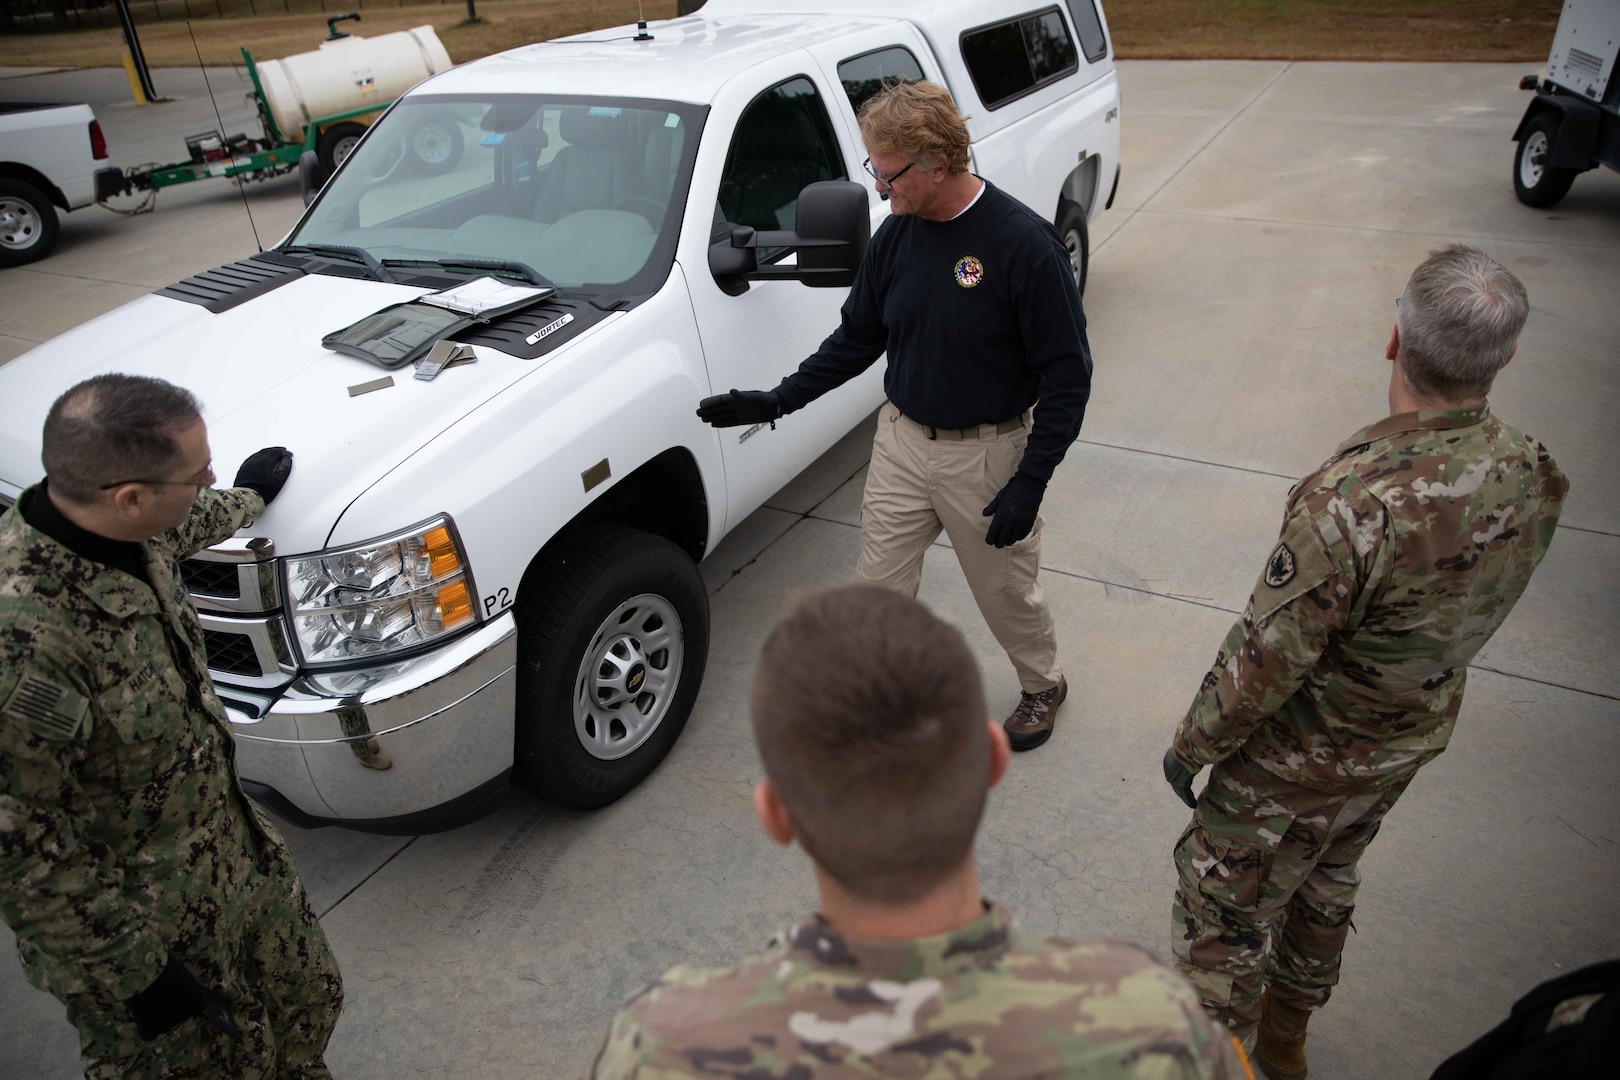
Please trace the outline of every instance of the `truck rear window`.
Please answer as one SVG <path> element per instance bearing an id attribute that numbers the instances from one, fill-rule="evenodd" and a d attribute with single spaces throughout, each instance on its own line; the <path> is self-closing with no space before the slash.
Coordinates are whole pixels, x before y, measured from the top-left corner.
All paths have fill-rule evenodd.
<path id="1" fill-rule="evenodd" d="M 962 54 L 980 98 L 988 109 L 994 109 L 1078 70 L 1077 50 L 1059 10 L 1056 6 L 1009 20 L 963 32 L 961 39 Z"/>

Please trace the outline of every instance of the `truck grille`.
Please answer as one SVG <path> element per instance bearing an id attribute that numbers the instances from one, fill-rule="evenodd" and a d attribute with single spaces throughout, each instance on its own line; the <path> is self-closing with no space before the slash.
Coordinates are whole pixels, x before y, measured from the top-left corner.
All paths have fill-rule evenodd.
<path id="1" fill-rule="evenodd" d="M 237 564 L 193 559 L 183 560 L 180 567 L 182 578 L 189 592 L 217 598 L 240 598 L 240 583 Z"/>
<path id="2" fill-rule="evenodd" d="M 206 629 L 203 631 L 209 669 L 238 675 L 259 676 L 263 674 L 252 640 L 246 635 Z"/>

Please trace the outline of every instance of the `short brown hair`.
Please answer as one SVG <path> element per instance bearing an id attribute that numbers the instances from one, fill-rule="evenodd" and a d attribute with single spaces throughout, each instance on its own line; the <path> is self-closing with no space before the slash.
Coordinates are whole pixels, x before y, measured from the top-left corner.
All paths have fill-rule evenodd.
<path id="1" fill-rule="evenodd" d="M 1527 292 L 1519 278 L 1479 248 L 1454 243 L 1433 252 L 1410 276 L 1397 315 L 1401 369 L 1414 391 L 1438 402 L 1461 401 L 1488 393 L 1498 372 L 1511 358 L 1529 311 Z"/>
<path id="2" fill-rule="evenodd" d="M 952 173 L 966 173 L 970 164 L 970 138 L 965 117 L 958 112 L 953 99 L 945 88 L 927 81 L 890 83 L 863 104 L 858 118 L 862 137 L 869 154 L 899 154 L 927 171 L 944 165 Z"/>
<path id="3" fill-rule="evenodd" d="M 876 902 L 903 903 L 925 895 L 967 860 L 987 797 L 990 748 L 978 662 L 959 632 L 912 599 L 872 585 L 855 585 L 808 594 L 776 626 L 763 646 L 753 690 L 752 723 L 765 772 L 789 814 L 800 843 L 821 868 L 853 894 Z"/>
<path id="4" fill-rule="evenodd" d="M 104 485 L 127 477 L 160 478 L 177 465 L 182 454 L 175 436 L 200 419 L 201 405 L 192 393 L 158 378 L 121 374 L 102 374 L 76 384 L 59 397 L 48 412 L 42 435 L 42 461 L 53 494 L 82 505 L 95 501 Z"/>

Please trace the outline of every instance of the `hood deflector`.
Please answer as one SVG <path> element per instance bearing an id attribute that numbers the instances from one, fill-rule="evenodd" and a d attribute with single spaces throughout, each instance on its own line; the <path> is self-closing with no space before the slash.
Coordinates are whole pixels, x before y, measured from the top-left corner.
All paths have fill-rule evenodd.
<path id="1" fill-rule="evenodd" d="M 214 314 L 219 314 L 273 290 L 303 275 L 305 271 L 299 261 L 270 251 L 200 273 L 158 290 L 155 294 L 199 305 Z"/>

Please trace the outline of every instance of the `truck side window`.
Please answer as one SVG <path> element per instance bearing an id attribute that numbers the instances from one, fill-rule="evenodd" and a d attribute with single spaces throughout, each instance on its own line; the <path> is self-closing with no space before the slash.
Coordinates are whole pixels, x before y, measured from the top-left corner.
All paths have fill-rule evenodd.
<path id="1" fill-rule="evenodd" d="M 995 109 L 1078 69 L 1078 61 L 1074 43 L 1058 8 L 1052 7 L 999 23 L 966 31 L 961 36 L 962 54 L 980 98 L 988 109 Z"/>
<path id="2" fill-rule="evenodd" d="M 1078 35 L 1080 39 L 1081 51 L 1089 63 L 1094 63 L 1104 58 L 1107 53 L 1107 44 L 1096 9 L 1094 0 L 1065 0 L 1070 11 Z"/>
<path id="3" fill-rule="evenodd" d="M 718 199 L 726 221 L 765 230 L 791 230 L 795 227 L 797 197 L 804 186 L 816 181 L 847 178 L 842 155 L 824 104 L 809 78 L 800 75 L 767 90 L 750 103 L 739 120 L 724 169 Z"/>
<path id="4" fill-rule="evenodd" d="M 896 81 L 914 82 L 924 79 L 924 73 L 912 53 L 903 47 L 893 46 L 849 58 L 839 63 L 837 69 L 838 75 L 853 110 L 858 116 L 864 103 L 882 89 L 884 83 Z"/>

